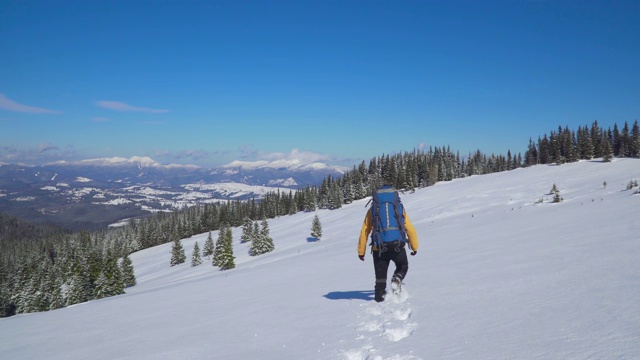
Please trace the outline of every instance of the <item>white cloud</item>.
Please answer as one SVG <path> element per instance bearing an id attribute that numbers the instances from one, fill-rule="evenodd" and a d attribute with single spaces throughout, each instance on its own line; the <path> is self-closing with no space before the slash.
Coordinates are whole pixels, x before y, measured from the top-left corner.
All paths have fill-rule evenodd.
<path id="1" fill-rule="evenodd" d="M 114 101 L 97 101 L 96 104 L 98 106 L 106 109 L 120 111 L 138 112 L 155 113 L 164 113 L 169 112 L 169 110 L 163 109 L 157 109 L 141 107 L 133 106 L 122 102 Z"/>
<path id="2" fill-rule="evenodd" d="M 288 153 L 274 152 L 276 153 L 262 153 L 258 154 L 258 160 L 278 161 L 282 161 L 295 162 L 303 164 L 311 164 L 311 163 L 332 161 L 336 160 L 332 156 L 328 155 L 311 152 L 305 152 L 298 149 L 293 149 Z"/>
<path id="3" fill-rule="evenodd" d="M 49 143 L 44 143 L 39 146 L 39 152 L 41 153 L 52 150 L 59 150 L 59 147 L 53 144 Z"/>
<path id="4" fill-rule="evenodd" d="M 6 97 L 4 94 L 0 93 L 0 109 L 3 109 L 16 112 L 21 112 L 39 114 L 58 114 L 61 112 L 53 110 L 20 104 Z"/>
<path id="5" fill-rule="evenodd" d="M 63 147 L 50 143 L 43 143 L 36 147 L 26 148 L 20 148 L 12 146 L 8 146 L 0 147 L 0 162 L 3 162 L 12 164 L 39 165 L 46 163 L 63 160 L 77 159 L 81 156 L 72 145 L 68 145 Z"/>
<path id="6" fill-rule="evenodd" d="M 259 153 L 255 156 L 255 160 L 250 160 L 246 161 L 240 160 L 233 161 L 223 166 L 233 168 L 237 167 L 248 168 L 297 168 L 301 169 L 322 168 L 326 167 L 330 164 L 335 167 L 341 161 L 333 156 L 311 152 L 305 152 L 298 149 L 293 149 L 288 153 L 277 152 L 271 153 Z"/>

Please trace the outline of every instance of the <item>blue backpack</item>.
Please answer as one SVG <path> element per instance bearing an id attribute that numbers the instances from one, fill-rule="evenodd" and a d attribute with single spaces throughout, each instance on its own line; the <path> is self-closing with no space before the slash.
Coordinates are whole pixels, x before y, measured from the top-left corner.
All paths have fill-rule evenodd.
<path id="1" fill-rule="evenodd" d="M 396 246 L 403 246 L 406 240 L 406 233 L 404 225 L 404 210 L 398 194 L 397 190 L 391 186 L 383 186 L 372 192 L 372 201 L 371 211 L 373 226 L 371 235 L 372 243 L 382 252 L 386 251 L 388 244 L 396 242 Z"/>

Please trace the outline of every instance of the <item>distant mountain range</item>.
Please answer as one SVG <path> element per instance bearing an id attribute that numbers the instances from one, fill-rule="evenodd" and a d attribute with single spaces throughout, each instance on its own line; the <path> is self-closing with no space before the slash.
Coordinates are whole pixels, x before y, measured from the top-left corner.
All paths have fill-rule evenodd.
<path id="1" fill-rule="evenodd" d="M 137 217 L 160 211 L 172 211 L 186 206 L 227 200 L 259 198 L 265 194 L 277 190 L 287 191 L 320 184 L 328 175 L 341 176 L 346 169 L 320 163 L 302 164 L 295 161 L 269 161 L 248 162 L 236 161 L 218 168 L 208 169 L 193 165 L 161 164 L 148 157 L 138 157 L 124 158 L 116 157 L 84 160 L 72 162 L 61 161 L 37 166 L 11 165 L 0 165 L 0 211 L 31 222 L 59 225 L 74 230 L 86 228 L 100 228 L 128 218 Z"/>

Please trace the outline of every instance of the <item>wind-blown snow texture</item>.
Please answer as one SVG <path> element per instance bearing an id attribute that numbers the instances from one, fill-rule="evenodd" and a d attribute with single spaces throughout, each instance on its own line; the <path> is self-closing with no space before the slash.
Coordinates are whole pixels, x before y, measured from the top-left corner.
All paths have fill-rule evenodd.
<path id="1" fill-rule="evenodd" d="M 3 359 L 585 359 L 640 359 L 640 196 L 624 189 L 630 179 L 640 179 L 640 159 L 618 159 L 612 163 L 586 161 L 558 166 L 540 166 L 442 183 L 401 196 L 421 239 L 418 255 L 411 258 L 404 293 L 379 304 L 372 300 L 374 279 L 370 253 L 364 263 L 357 259 L 356 244 L 367 200 L 358 201 L 334 211 L 318 211 L 324 233 L 321 242 L 308 241 L 314 213 L 302 213 L 269 221 L 276 251 L 253 259 L 247 255 L 249 244 L 239 244 L 241 230 L 233 229 L 237 269 L 220 272 L 208 262 L 194 268 L 187 264 L 169 267 L 171 243 L 132 254 L 138 285 L 127 290 L 127 294 L 54 311 L 0 319 L 0 353 Z M 183 241 L 189 259 L 196 240 L 203 246 L 207 233 Z M 555 205 L 548 194 L 555 182 L 564 201 Z"/>

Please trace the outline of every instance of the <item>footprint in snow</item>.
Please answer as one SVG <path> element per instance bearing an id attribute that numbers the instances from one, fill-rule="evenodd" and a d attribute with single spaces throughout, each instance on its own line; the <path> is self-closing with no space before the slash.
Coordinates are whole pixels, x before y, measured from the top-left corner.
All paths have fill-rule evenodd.
<path id="1" fill-rule="evenodd" d="M 384 359 L 374 347 L 373 344 L 379 343 L 380 339 L 384 339 L 391 342 L 397 342 L 402 340 L 413 334 L 417 327 L 416 323 L 410 321 L 412 310 L 411 306 L 407 301 L 409 295 L 405 287 L 401 293 L 395 294 L 390 292 L 384 302 L 363 304 L 365 311 L 359 316 L 362 320 L 357 327 L 358 335 L 355 340 L 367 342 L 362 347 L 343 352 L 344 357 L 349 360 L 354 360 L 358 359 L 367 360 L 373 360 Z M 391 358 L 400 360 L 411 359 L 418 359 L 412 355 L 403 356 L 396 354 Z"/>

